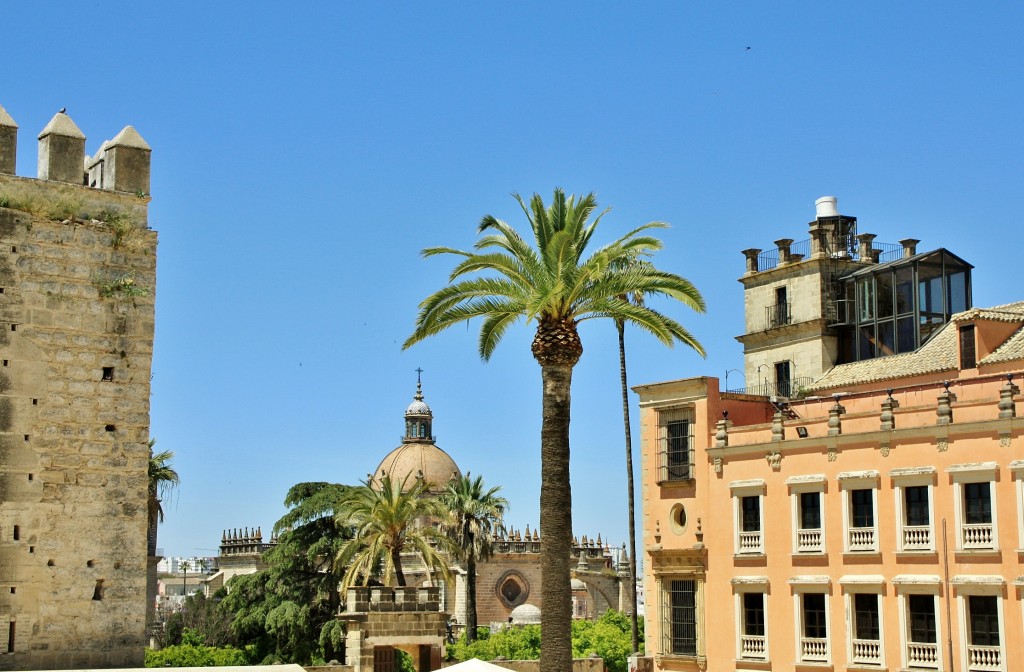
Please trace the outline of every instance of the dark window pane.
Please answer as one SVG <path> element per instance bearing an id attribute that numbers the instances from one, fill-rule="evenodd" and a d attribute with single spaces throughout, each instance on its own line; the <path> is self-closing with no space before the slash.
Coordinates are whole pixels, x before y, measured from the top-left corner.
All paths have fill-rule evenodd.
<path id="1" fill-rule="evenodd" d="M 870 323 L 862 326 L 858 329 L 858 360 L 863 360 L 872 359 L 876 356 L 876 352 L 874 330 L 874 324 Z"/>
<path id="2" fill-rule="evenodd" d="M 948 289 L 948 300 L 949 312 L 953 314 L 967 310 L 968 305 L 967 296 L 967 277 L 966 272 L 957 272 L 949 275 L 947 279 Z"/>
<path id="3" fill-rule="evenodd" d="M 743 593 L 743 599 L 744 621 L 744 634 L 751 636 L 764 636 L 765 632 L 764 625 L 764 597 L 762 593 Z"/>
<path id="4" fill-rule="evenodd" d="M 879 625 L 878 596 L 874 594 L 854 594 L 855 627 L 856 638 L 863 640 L 879 640 Z"/>
<path id="5" fill-rule="evenodd" d="M 821 529 L 820 493 L 814 492 L 800 493 L 800 513 L 801 529 Z"/>
<path id="6" fill-rule="evenodd" d="M 873 498 L 871 489 L 859 489 L 850 491 L 851 515 L 851 527 L 860 528 L 874 527 L 873 510 Z"/>
<path id="7" fill-rule="evenodd" d="M 887 318 L 893 316 L 894 312 L 893 281 L 891 272 L 881 273 L 875 277 L 877 304 L 877 318 Z"/>
<path id="8" fill-rule="evenodd" d="M 896 314 L 901 315 L 912 313 L 914 308 L 913 299 L 913 269 L 910 267 L 906 267 L 897 270 L 895 276 L 895 302 Z"/>
<path id="9" fill-rule="evenodd" d="M 928 490 L 927 486 L 914 486 L 904 488 L 906 515 L 906 524 L 910 526 L 921 526 L 928 525 L 930 521 L 928 494 Z"/>
<path id="10" fill-rule="evenodd" d="M 669 599 L 670 609 L 669 620 L 669 652 L 674 654 L 696 656 L 696 617 L 695 602 L 696 582 L 692 580 L 672 580 L 669 585 L 670 590 Z"/>
<path id="11" fill-rule="evenodd" d="M 756 532 L 761 530 L 760 507 L 760 498 L 757 496 L 747 496 L 741 498 L 742 508 L 742 531 L 747 532 Z"/>
<path id="12" fill-rule="evenodd" d="M 975 325 L 967 325 L 959 328 L 960 352 L 961 368 L 968 369 L 976 367 L 976 356 Z"/>
<path id="13" fill-rule="evenodd" d="M 827 634 L 825 604 L 825 598 L 824 594 L 818 593 L 805 593 L 803 596 L 803 614 L 804 636 L 810 638 L 826 638 Z"/>
<path id="14" fill-rule="evenodd" d="M 907 605 L 909 613 L 910 641 L 921 643 L 936 643 L 936 625 L 934 599 L 932 595 L 909 595 Z"/>
<path id="15" fill-rule="evenodd" d="M 965 523 L 970 524 L 988 524 L 992 523 L 991 495 L 989 482 L 964 484 L 964 495 Z"/>
<path id="16" fill-rule="evenodd" d="M 791 396 L 791 382 L 790 361 L 784 361 L 775 363 L 776 390 L 776 394 L 785 397 Z"/>
<path id="17" fill-rule="evenodd" d="M 858 284 L 857 291 L 858 298 L 857 299 L 858 304 L 857 316 L 858 322 L 863 322 L 873 320 L 875 313 L 875 307 L 874 284 L 873 279 L 869 277 L 861 280 Z"/>
<path id="18" fill-rule="evenodd" d="M 884 356 L 891 355 L 896 353 L 895 335 L 895 326 L 893 320 L 888 320 L 878 323 L 877 329 L 878 337 L 878 356 Z"/>
<path id="19" fill-rule="evenodd" d="M 968 602 L 970 621 L 970 634 L 971 644 L 978 646 L 1000 646 L 998 615 L 998 604 L 996 596 L 968 596 Z"/>
<path id="20" fill-rule="evenodd" d="M 910 352 L 916 349 L 916 343 L 917 331 L 914 324 L 914 318 L 911 316 L 897 319 L 896 323 L 897 337 L 897 352 L 900 353 Z"/>
<path id="21" fill-rule="evenodd" d="M 666 428 L 667 440 L 666 453 L 668 473 L 668 479 L 673 480 L 690 479 L 689 438 L 689 421 L 681 420 L 667 423 Z"/>

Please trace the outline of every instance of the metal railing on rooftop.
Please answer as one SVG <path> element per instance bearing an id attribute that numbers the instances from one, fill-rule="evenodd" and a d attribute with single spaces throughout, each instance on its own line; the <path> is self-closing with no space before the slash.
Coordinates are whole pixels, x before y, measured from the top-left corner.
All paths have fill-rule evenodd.
<path id="1" fill-rule="evenodd" d="M 879 251 L 878 263 L 886 263 L 897 260 L 903 256 L 903 247 L 899 244 L 874 242 L 871 249 Z M 757 271 L 761 272 L 773 269 L 779 264 L 779 256 L 778 249 L 774 248 L 760 253 L 757 258 Z M 790 244 L 790 256 L 802 255 L 805 259 L 810 257 L 811 243 L 810 238 Z M 850 252 L 845 250 L 837 253 L 852 261 L 861 261 L 858 251 Z"/>

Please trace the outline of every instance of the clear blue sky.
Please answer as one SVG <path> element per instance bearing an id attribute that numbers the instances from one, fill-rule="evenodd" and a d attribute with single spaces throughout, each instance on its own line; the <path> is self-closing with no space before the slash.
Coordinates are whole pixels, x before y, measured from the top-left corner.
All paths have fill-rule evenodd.
<path id="1" fill-rule="evenodd" d="M 451 261 L 418 256 L 427 245 L 470 247 L 482 214 L 523 222 L 510 193 L 596 192 L 602 205 L 615 206 L 596 236 L 602 243 L 650 219 L 670 222 L 657 264 L 690 278 L 704 293 L 710 310 L 702 316 L 670 308 L 707 346 L 708 359 L 630 332 L 631 384 L 742 369 L 741 250 L 785 237 L 805 240 L 815 198 L 829 193 L 881 243 L 919 237 L 922 251 L 946 246 L 975 265 L 974 299 L 981 306 L 1021 299 L 1024 103 L 1023 6 L 1020 2 L 705 3 L 33 2 L 4 3 L 0 102 L 21 126 L 18 173 L 35 176 L 35 136 L 62 105 L 88 137 L 87 152 L 131 123 L 153 147 L 151 223 L 160 233 L 151 429 L 161 448 L 174 450 L 182 484 L 159 535 L 168 555 L 213 554 L 224 528 L 274 525 L 289 485 L 311 479 L 357 484 L 399 440 L 420 366 L 439 444 L 465 469 L 505 489 L 514 526 L 535 525 L 538 511 L 540 374 L 528 350 L 533 328 L 514 328 L 489 363 L 479 361 L 474 330 L 457 329 L 402 353 L 420 299 L 444 284 Z M 573 487 L 576 534 L 626 540 L 624 460 L 614 327 L 590 322 L 581 330 L 586 351 L 574 377 Z"/>

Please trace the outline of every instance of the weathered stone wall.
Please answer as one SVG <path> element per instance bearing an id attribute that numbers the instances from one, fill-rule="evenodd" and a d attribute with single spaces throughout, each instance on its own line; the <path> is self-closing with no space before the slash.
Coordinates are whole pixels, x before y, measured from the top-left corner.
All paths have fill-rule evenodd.
<path id="1" fill-rule="evenodd" d="M 0 669 L 55 669 L 140 666 L 143 660 L 146 609 L 147 535 L 147 483 L 150 382 L 154 324 L 156 233 L 148 229 L 145 215 L 148 198 L 0 174 L 0 206 L 0 239 L 0 534 Z"/>

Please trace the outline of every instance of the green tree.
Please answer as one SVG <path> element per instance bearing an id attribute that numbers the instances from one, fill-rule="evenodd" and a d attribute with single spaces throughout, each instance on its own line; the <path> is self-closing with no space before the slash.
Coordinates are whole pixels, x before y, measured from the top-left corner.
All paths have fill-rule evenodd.
<path id="1" fill-rule="evenodd" d="M 652 221 L 587 255 L 587 249 L 603 213 L 592 219 L 597 203 L 593 193 L 579 199 L 556 188 L 550 207 L 536 193 L 527 204 L 519 195 L 514 196 L 529 221 L 534 242 L 532 247 L 510 225 L 489 215 L 483 218 L 478 229 L 483 236 L 471 252 L 447 247 L 427 248 L 423 256 L 450 254 L 463 258 L 450 273 L 449 284 L 421 302 L 413 334 L 403 343 L 405 348 L 456 325 L 480 316 L 479 354 L 487 361 L 510 326 L 522 320 L 538 323 L 531 348 L 542 372 L 542 401 L 540 519 L 542 538 L 542 629 L 545 643 L 540 664 L 542 672 L 562 672 L 572 666 L 570 564 L 572 536 L 569 460 L 570 395 L 572 372 L 584 349 L 577 330 L 580 321 L 598 318 L 622 319 L 648 332 L 669 346 L 679 341 L 704 354 L 700 344 L 681 324 L 648 306 L 637 306 L 622 298 L 638 292 L 674 299 L 699 312 L 705 309 L 700 292 L 683 277 L 656 269 L 653 265 L 622 265 L 622 261 L 652 254 L 663 245 L 647 231 L 666 226 Z"/>
<path id="2" fill-rule="evenodd" d="M 336 618 L 340 603 L 337 587 L 342 576 L 334 572 L 333 558 L 351 534 L 350 530 L 336 521 L 350 486 L 321 482 L 299 483 L 290 489 L 284 502 L 289 509 L 273 528 L 279 543 L 263 556 L 268 568 L 253 574 L 235 577 L 228 583 L 230 590 L 222 605 L 233 615 L 232 630 L 251 655 L 252 661 L 258 663 L 291 662 L 309 665 L 317 656 L 327 660 L 343 657 L 344 626 Z"/>
<path id="3" fill-rule="evenodd" d="M 184 633 L 190 632 L 197 641 L 191 642 L 202 646 L 217 647 L 235 645 L 237 638 L 231 627 L 233 615 L 221 607 L 218 597 L 211 599 L 206 597 L 201 591 L 185 599 L 182 609 L 170 615 L 165 623 L 161 645 L 165 647 L 184 643 Z"/>
<path id="4" fill-rule="evenodd" d="M 450 513 L 442 527 L 459 549 L 459 556 L 466 564 L 466 608 L 467 612 L 466 631 L 469 643 L 475 640 L 477 627 L 476 594 L 476 565 L 478 560 L 485 561 L 491 557 L 493 533 L 501 526 L 504 513 L 508 506 L 507 500 L 497 494 L 500 489 L 499 485 L 486 490 L 481 476 L 472 479 L 468 472 L 464 476 L 449 483 L 446 490 L 440 496 L 445 508 Z"/>
<path id="5" fill-rule="evenodd" d="M 174 455 L 173 451 L 162 451 L 154 453 L 155 439 L 148 441 L 149 452 L 148 477 L 148 555 L 155 556 L 157 545 L 157 527 L 164 519 L 164 511 L 162 507 L 162 501 L 171 495 L 180 482 L 180 477 L 171 465 Z"/>
<path id="6" fill-rule="evenodd" d="M 419 478 L 410 484 L 408 476 L 400 482 L 394 482 L 388 474 L 350 491 L 337 518 L 339 524 L 351 527 L 353 534 L 343 545 L 335 557 L 335 569 L 345 568 L 341 583 L 343 591 L 359 583 L 365 585 L 377 575 L 385 585 L 407 586 L 401 559 L 402 553 L 412 553 L 418 556 L 429 573 L 435 573 L 447 578 L 451 575 L 443 554 L 456 551 L 451 541 L 434 525 L 447 515 L 439 499 L 429 495 L 427 483 Z"/>

